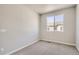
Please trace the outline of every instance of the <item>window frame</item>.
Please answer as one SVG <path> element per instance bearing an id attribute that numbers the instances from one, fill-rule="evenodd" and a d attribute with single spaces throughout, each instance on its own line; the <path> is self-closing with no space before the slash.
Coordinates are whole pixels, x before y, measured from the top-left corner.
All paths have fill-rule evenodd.
<path id="1" fill-rule="evenodd" d="M 64 14 L 56 14 L 58 15 L 50 15 L 46 17 L 46 21 L 47 19 L 47 17 L 52 16 L 54 17 L 54 18 L 54 22 L 51 23 L 55 23 L 53 24 L 54 28 L 52 31 L 49 31 L 48 28 L 48 24 L 47 27 L 47 32 L 64 32 Z M 63 25 L 63 29 L 61 31 L 57 31 L 56 28 L 56 17 L 55 19 L 56 16 L 60 16 L 61 15 L 63 16 L 63 22 L 62 20 Z"/>

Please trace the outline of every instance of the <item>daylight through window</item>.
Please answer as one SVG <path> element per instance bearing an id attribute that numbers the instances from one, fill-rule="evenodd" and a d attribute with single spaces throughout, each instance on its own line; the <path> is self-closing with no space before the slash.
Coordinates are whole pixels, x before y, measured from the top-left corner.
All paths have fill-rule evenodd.
<path id="1" fill-rule="evenodd" d="M 64 30 L 64 22 L 63 24 L 64 20 L 64 15 L 58 15 L 54 16 L 48 16 L 47 19 L 47 31 L 48 31 L 51 32 L 49 31 L 54 32 L 63 32 Z"/>

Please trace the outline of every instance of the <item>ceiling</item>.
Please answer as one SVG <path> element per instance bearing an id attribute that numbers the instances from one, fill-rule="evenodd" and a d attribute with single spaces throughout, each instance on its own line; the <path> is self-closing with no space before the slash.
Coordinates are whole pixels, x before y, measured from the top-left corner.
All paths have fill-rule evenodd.
<path id="1" fill-rule="evenodd" d="M 56 10 L 69 7 L 75 6 L 75 4 L 28 4 L 30 5 L 25 5 L 27 6 L 31 9 L 38 13 L 42 14 L 45 13 Z"/>

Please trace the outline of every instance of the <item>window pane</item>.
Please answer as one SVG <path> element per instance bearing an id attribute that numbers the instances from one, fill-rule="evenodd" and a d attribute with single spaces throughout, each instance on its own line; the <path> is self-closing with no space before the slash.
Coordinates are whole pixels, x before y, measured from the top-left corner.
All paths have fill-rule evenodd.
<path id="1" fill-rule="evenodd" d="M 64 22 L 63 24 L 64 20 L 64 15 L 58 15 L 56 16 L 55 17 L 55 31 L 63 32 L 64 30 L 64 26 L 63 28 L 64 24 L 63 26 Z"/>
<path id="2" fill-rule="evenodd" d="M 48 16 L 47 19 L 47 31 L 54 31 L 54 16 Z"/>

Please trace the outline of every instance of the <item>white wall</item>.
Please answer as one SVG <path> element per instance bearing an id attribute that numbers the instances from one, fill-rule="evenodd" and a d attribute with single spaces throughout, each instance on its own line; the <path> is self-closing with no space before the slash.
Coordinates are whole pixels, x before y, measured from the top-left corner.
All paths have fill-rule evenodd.
<path id="1" fill-rule="evenodd" d="M 77 5 L 76 8 L 76 46 L 79 51 L 79 5 Z"/>
<path id="2" fill-rule="evenodd" d="M 37 13 L 36 13 L 25 6 L 23 5 L 0 5 L 0 49 L 3 48 L 4 48 L 4 50 L 2 53 L 0 50 L 0 54 L 5 54 L 9 53 L 14 50 L 26 45 L 27 45 L 32 42 L 38 40 L 39 28 L 38 27 L 39 25 L 38 20 L 39 22 L 38 18 L 39 18 Z M 2 28 L 3 29 L 7 30 L 5 32 L 1 32 Z"/>
<path id="3" fill-rule="evenodd" d="M 69 8 L 61 10 L 60 10 L 53 12 L 41 15 L 41 39 L 44 40 L 54 42 L 62 43 L 70 45 L 75 45 L 75 8 L 71 7 L 73 8 Z M 52 15 L 59 15 L 60 14 L 64 14 L 64 32 L 47 32 L 46 19 L 47 16 Z"/>

